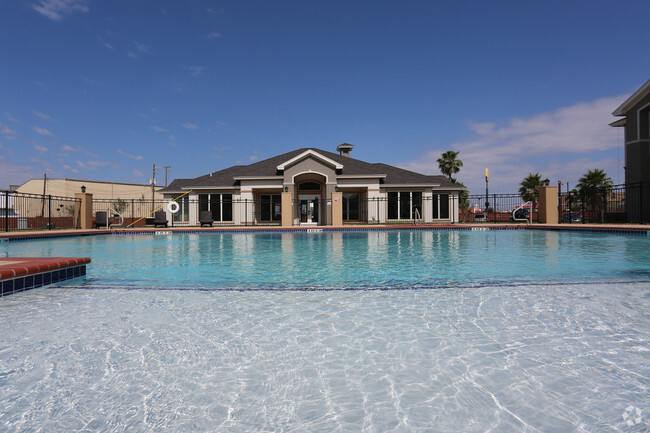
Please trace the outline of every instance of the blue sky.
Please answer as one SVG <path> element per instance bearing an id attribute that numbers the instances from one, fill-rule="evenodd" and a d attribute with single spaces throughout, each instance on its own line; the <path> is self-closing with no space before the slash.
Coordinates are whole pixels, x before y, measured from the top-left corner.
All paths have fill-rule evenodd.
<path id="1" fill-rule="evenodd" d="M 190 178 L 238 164 L 247 164 L 304 146 L 333 151 L 343 141 L 356 145 L 351 156 L 370 162 L 384 162 L 428 174 L 439 174 L 436 160 L 445 150 L 457 150 L 465 165 L 457 177 L 474 193 L 485 192 L 484 169 L 490 169 L 490 193 L 515 192 L 529 171 L 574 185 L 587 169 L 604 168 L 616 184 L 624 182 L 623 132 L 609 126 L 613 110 L 650 78 L 647 26 L 650 9 L 648 0 L 604 1 L 324 1 L 188 1 L 14 0 L 3 2 L 0 22 L 0 188 L 41 177 L 148 183 L 153 165 L 170 166 L 169 179 Z"/>

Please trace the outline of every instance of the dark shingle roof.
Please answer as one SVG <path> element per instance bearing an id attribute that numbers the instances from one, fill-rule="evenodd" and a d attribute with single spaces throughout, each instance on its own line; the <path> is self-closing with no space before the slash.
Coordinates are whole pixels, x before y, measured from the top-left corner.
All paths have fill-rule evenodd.
<path id="1" fill-rule="evenodd" d="M 383 174 L 387 176 L 383 181 L 383 185 L 393 185 L 424 184 L 429 185 L 433 184 L 451 188 L 458 188 L 458 186 L 450 182 L 445 176 L 437 175 L 433 176 L 425 175 L 382 163 L 369 163 L 360 160 L 315 148 L 302 148 L 247 165 L 238 165 L 192 179 L 176 179 L 167 187 L 159 191 L 162 193 L 179 191 L 184 188 L 213 187 L 231 187 L 236 185 L 235 177 L 246 176 L 277 176 L 277 166 L 309 150 L 316 152 L 344 166 L 341 175 L 364 175 Z"/>

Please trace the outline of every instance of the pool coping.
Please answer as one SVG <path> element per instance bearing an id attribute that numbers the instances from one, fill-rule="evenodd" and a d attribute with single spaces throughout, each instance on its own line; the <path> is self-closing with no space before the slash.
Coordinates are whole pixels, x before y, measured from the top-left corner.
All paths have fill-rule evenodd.
<path id="1" fill-rule="evenodd" d="M 532 230 L 565 231 L 622 234 L 650 235 L 650 226 L 638 224 L 632 225 L 582 224 L 491 224 L 487 223 L 473 224 L 434 224 L 362 225 L 326 226 L 294 226 L 290 227 L 272 226 L 187 227 L 155 228 L 134 228 L 130 229 L 120 228 L 111 229 L 79 230 L 74 229 L 62 230 L 44 230 L 25 232 L 0 232 L 0 242 L 26 241 L 30 240 L 85 236 L 139 234 L 205 233 L 241 233 L 264 232 L 334 232 L 338 231 L 347 232 L 408 230 L 431 230 L 488 231 L 515 230 Z"/>
<path id="2" fill-rule="evenodd" d="M 6 258 L 0 258 L 0 296 L 4 296 L 58 282 L 86 275 L 86 265 L 91 262 L 91 258 L 59 257 L 52 257 L 48 258 L 40 257 L 8 257 Z"/>

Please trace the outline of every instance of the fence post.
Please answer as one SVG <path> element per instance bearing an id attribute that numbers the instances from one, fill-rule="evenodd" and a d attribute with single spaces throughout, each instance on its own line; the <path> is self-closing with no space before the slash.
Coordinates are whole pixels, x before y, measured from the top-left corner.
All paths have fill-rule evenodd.
<path id="1" fill-rule="evenodd" d="M 129 223 L 133 223 L 134 219 L 134 199 L 132 199 L 131 202 L 131 222 Z"/>
<path id="2" fill-rule="evenodd" d="M 247 226 L 247 198 L 245 198 L 244 202 L 245 206 L 244 215 L 244 225 Z"/>
<path id="3" fill-rule="evenodd" d="M 9 207 L 9 190 L 5 191 L 5 232 L 9 232 L 9 219 L 8 215 Z"/>
<path id="4" fill-rule="evenodd" d="M 639 189 L 638 187 L 639 192 L 638 197 L 639 195 L 638 202 L 638 222 L 642 224 L 643 223 L 645 222 L 644 214 L 643 209 L 643 183 L 639 181 Z"/>
<path id="5" fill-rule="evenodd" d="M 51 215 L 51 195 L 48 195 L 48 230 L 51 230 L 52 226 Z"/>

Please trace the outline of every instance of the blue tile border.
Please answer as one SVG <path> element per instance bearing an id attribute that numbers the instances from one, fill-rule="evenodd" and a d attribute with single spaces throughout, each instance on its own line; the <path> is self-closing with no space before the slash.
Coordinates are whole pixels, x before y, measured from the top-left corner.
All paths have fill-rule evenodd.
<path id="1" fill-rule="evenodd" d="M 41 273 L 29 275 L 12 279 L 0 281 L 0 296 L 5 296 L 24 291 L 71 279 L 81 277 L 86 275 L 86 265 L 84 264 Z"/>

